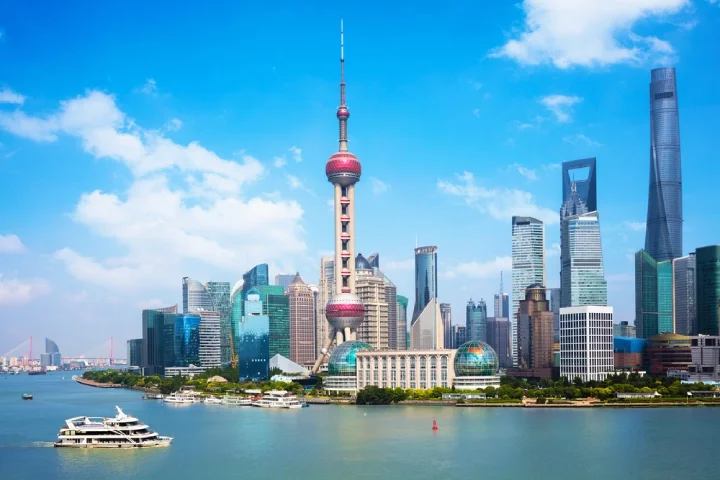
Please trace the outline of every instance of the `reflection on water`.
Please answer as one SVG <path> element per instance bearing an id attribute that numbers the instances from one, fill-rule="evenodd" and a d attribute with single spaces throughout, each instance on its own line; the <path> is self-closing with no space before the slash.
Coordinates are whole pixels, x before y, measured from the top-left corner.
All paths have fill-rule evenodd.
<path id="1" fill-rule="evenodd" d="M 160 478 L 194 479 L 243 477 L 254 478 L 294 478 L 320 480 L 355 479 L 410 478 L 414 480 L 448 478 L 469 478 L 469 472 L 500 478 L 531 478 L 576 479 L 579 471 L 585 479 L 604 478 L 713 478 L 720 464 L 713 450 L 720 423 L 720 408 L 644 409 L 564 409 L 313 406 L 295 411 L 202 405 L 178 405 L 142 400 L 142 393 L 120 389 L 93 389 L 50 373 L 45 376 L 17 376 L 0 381 L 0 480 L 50 479 L 95 480 L 156 480 Z M 65 419 L 76 416 L 112 416 L 116 404 L 161 434 L 175 438 L 170 448 L 138 449 L 90 449 L 50 448 Z M 36 395 L 32 403 L 19 399 L 24 391 Z M 440 427 L 436 433 L 431 430 L 433 417 Z"/>

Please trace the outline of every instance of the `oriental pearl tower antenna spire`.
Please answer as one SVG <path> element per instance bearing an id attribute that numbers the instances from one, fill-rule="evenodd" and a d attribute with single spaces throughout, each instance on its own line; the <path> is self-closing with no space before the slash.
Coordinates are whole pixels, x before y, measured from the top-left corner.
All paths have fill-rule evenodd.
<path id="1" fill-rule="evenodd" d="M 339 346 L 344 342 L 356 340 L 356 332 L 364 317 L 364 304 L 355 293 L 355 197 L 354 186 L 361 179 L 361 165 L 357 157 L 348 151 L 347 124 L 350 114 L 346 104 L 344 70 L 344 38 L 343 23 L 341 19 L 340 48 L 340 102 L 336 114 L 339 124 L 339 150 L 328 159 L 325 170 L 328 181 L 333 184 L 334 194 L 334 243 L 335 247 L 334 264 L 335 294 L 329 301 L 326 307 L 326 316 L 331 329 L 327 342 L 313 368 L 313 373 L 317 372 L 333 341 Z"/>

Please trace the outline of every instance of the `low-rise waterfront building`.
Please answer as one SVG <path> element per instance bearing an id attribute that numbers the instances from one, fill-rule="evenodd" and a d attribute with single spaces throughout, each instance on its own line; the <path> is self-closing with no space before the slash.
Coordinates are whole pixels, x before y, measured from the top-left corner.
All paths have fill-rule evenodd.
<path id="1" fill-rule="evenodd" d="M 189 377 L 192 378 L 197 375 L 205 373 L 206 368 L 193 365 L 187 366 L 180 366 L 166 367 L 164 370 L 164 374 L 165 378 L 169 378 L 177 376 Z"/>
<path id="2" fill-rule="evenodd" d="M 669 370 L 682 370 L 687 371 L 689 366 L 692 362 L 690 337 L 671 333 L 665 333 L 660 335 L 656 335 L 649 338 L 647 344 L 647 355 L 649 367 L 649 374 L 659 376 L 666 376 Z"/>
<path id="3" fill-rule="evenodd" d="M 615 336 L 613 339 L 614 364 L 616 371 L 626 371 L 635 372 L 643 369 L 646 364 L 645 357 L 645 352 L 647 340 L 642 338 L 638 338 L 621 336 Z"/>
<path id="4" fill-rule="evenodd" d="M 698 335 L 690 338 L 691 346 L 691 364 L 687 367 L 688 377 L 688 381 L 709 383 L 712 382 L 720 382 L 720 336 Z"/>
<path id="5" fill-rule="evenodd" d="M 662 396 L 657 392 L 618 392 L 615 394 L 617 399 L 651 399 L 656 398 Z"/>

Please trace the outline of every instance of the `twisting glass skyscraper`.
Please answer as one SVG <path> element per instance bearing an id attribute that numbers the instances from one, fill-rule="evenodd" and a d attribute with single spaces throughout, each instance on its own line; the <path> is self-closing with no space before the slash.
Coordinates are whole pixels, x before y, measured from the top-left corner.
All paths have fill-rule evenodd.
<path id="1" fill-rule="evenodd" d="M 652 69 L 650 88 L 650 175 L 645 250 L 655 261 L 662 262 L 682 256 L 682 183 L 679 120 L 675 69 L 671 67 Z"/>

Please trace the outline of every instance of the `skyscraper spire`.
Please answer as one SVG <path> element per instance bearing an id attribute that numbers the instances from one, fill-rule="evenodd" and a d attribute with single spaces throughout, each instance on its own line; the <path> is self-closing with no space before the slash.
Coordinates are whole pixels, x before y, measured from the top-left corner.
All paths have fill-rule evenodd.
<path id="1" fill-rule="evenodd" d="M 503 283 L 503 272 L 501 271 L 500 285 L 500 289 L 499 293 L 502 294 L 504 292 Z"/>
<path id="2" fill-rule="evenodd" d="M 340 85 L 340 104 L 337 111 L 337 117 L 339 121 L 340 134 L 339 143 L 340 144 L 339 151 L 347 151 L 347 121 L 350 115 L 349 111 L 346 106 L 346 100 L 344 76 L 344 33 L 343 20 L 341 20 L 341 30 L 340 41 L 341 45 L 340 56 L 341 76 Z"/>

